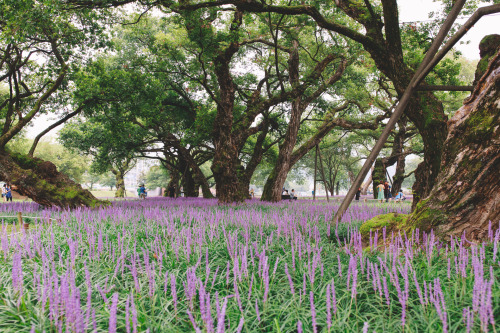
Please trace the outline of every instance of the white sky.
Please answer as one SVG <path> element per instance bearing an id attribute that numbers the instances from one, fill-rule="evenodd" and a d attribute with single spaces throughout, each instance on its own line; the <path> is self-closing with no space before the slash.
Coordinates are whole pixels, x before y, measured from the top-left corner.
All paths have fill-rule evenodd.
<path id="1" fill-rule="evenodd" d="M 479 53 L 478 46 L 481 39 L 486 35 L 494 33 L 500 33 L 500 14 L 492 14 L 494 15 L 484 16 L 462 39 L 463 42 L 470 41 L 470 44 L 464 44 L 456 45 L 456 48 L 461 51 L 466 58 L 473 59 L 479 59 Z M 436 3 L 432 0 L 398 0 L 400 15 L 400 22 L 424 21 L 429 19 L 427 14 L 439 8 L 440 4 Z M 32 126 L 27 129 L 27 136 L 33 138 L 57 119 L 52 116 L 40 116 L 34 120 Z M 57 135 L 58 130 L 62 125 L 48 134 L 53 136 Z M 460 23 L 466 21 L 466 19 L 461 19 L 456 21 Z"/>

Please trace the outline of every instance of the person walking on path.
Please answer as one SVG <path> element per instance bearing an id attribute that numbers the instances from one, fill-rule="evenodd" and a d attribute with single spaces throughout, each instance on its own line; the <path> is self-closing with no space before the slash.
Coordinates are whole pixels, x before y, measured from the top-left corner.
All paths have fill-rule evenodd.
<path id="1" fill-rule="evenodd" d="M 377 199 L 381 201 L 379 202 L 383 202 L 384 198 L 384 182 L 383 184 L 382 180 L 378 186 L 377 185 L 378 195 Z"/>

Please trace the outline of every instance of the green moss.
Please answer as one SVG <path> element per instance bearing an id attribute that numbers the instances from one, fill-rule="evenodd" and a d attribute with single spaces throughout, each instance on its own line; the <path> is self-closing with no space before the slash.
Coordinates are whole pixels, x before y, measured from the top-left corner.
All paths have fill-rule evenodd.
<path id="1" fill-rule="evenodd" d="M 30 157 L 29 156 L 18 153 L 11 153 L 11 155 L 10 155 L 15 162 L 23 169 L 32 169 L 36 167 L 38 165 L 43 162 L 42 160 Z"/>
<path id="2" fill-rule="evenodd" d="M 412 228 L 419 228 L 424 230 L 428 230 L 444 223 L 447 223 L 448 220 L 447 215 L 440 210 L 427 207 L 420 205 L 422 206 L 417 206 L 417 208 L 408 221 L 408 226 Z"/>
<path id="3" fill-rule="evenodd" d="M 370 231 L 382 230 L 385 226 L 388 229 L 407 230 L 407 223 L 408 215 L 405 214 L 391 213 L 388 214 L 378 215 L 362 224 L 359 230 L 363 238 L 365 238 L 369 236 Z"/>

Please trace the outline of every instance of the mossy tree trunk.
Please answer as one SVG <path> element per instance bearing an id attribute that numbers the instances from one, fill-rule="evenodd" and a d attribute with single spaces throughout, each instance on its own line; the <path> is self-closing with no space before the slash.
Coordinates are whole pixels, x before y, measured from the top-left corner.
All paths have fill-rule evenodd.
<path id="1" fill-rule="evenodd" d="M 449 130 L 447 138 L 444 144 L 444 151 L 440 171 L 430 195 L 417 205 L 416 209 L 409 219 L 409 225 L 428 231 L 432 229 L 439 235 L 454 235 L 459 236 L 465 233 L 468 239 L 477 240 L 486 238 L 488 234 L 488 226 L 490 222 L 496 224 L 500 219 L 500 109 L 500 50 L 491 60 L 487 71 L 475 88 L 474 92 L 461 109 L 457 111 L 449 123 Z"/>
<path id="2" fill-rule="evenodd" d="M 121 198 L 125 196 L 125 189 L 124 174 L 123 170 L 120 169 L 122 168 L 112 168 L 114 167 L 110 168 L 111 173 L 115 176 L 116 184 L 115 198 Z"/>
<path id="3" fill-rule="evenodd" d="M 93 207 L 105 203 L 95 198 L 89 191 L 84 189 L 78 184 L 74 182 L 66 175 L 58 171 L 55 165 L 51 162 L 18 154 L 11 154 L 4 149 L 0 149 L 0 180 L 15 186 L 15 190 L 22 195 L 26 196 L 38 203 L 45 206 L 55 206 L 72 208 L 85 206 Z"/>
<path id="4" fill-rule="evenodd" d="M 372 173 L 373 193 L 375 199 L 377 199 L 377 186 L 381 183 L 385 182 L 386 180 L 386 167 L 384 163 L 382 158 L 379 158 L 375 161 Z"/>
<path id="5" fill-rule="evenodd" d="M 114 164 L 109 170 L 115 175 L 116 183 L 116 188 L 115 197 L 120 198 L 124 197 L 126 192 L 124 178 L 126 173 L 131 169 L 133 161 L 131 157 L 128 157 Z"/>

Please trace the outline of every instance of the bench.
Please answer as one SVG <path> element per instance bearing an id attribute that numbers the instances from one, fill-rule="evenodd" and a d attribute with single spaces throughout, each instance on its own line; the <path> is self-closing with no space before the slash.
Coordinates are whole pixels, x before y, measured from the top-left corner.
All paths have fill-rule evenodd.
<path id="1" fill-rule="evenodd" d="M 296 195 L 295 197 L 292 197 L 288 194 L 284 195 L 283 193 L 281 196 L 281 200 L 297 200 L 297 199 Z"/>

